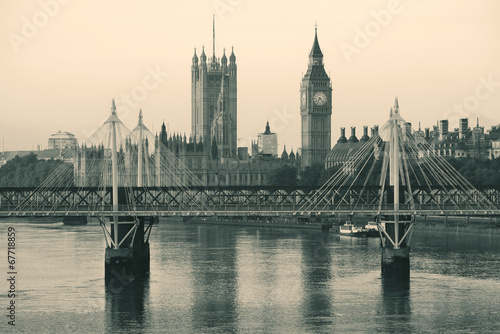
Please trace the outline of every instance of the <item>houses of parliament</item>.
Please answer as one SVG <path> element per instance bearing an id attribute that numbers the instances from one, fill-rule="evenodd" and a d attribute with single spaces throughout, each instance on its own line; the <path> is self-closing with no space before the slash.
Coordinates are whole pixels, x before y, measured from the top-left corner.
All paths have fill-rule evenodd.
<path id="1" fill-rule="evenodd" d="M 228 60 L 225 50 L 220 58 L 215 54 L 215 30 L 214 28 L 212 57 L 208 58 L 203 46 L 199 58 L 195 48 L 191 68 L 191 135 L 168 134 L 164 123 L 158 139 L 191 171 L 207 186 L 222 186 L 267 185 L 271 184 L 271 175 L 273 171 L 285 165 L 300 169 L 317 164 L 323 164 L 331 148 L 332 84 L 324 68 L 322 52 L 320 48 L 316 28 L 307 70 L 300 84 L 300 109 L 302 132 L 302 155 L 292 150 L 288 153 L 286 146 L 280 156 L 277 151 L 277 135 L 271 131 L 272 127 L 267 122 L 266 130 L 258 135 L 258 140 L 251 144 L 250 153 L 247 147 L 237 147 L 237 71 L 236 56 L 232 47 Z"/>
<path id="2" fill-rule="evenodd" d="M 160 186 L 176 185 L 189 179 L 182 176 L 188 169 L 190 175 L 194 174 L 204 186 L 239 186 L 272 185 L 271 174 L 284 165 L 299 170 L 315 164 L 323 164 L 330 150 L 331 136 L 332 93 L 331 82 L 324 68 L 323 55 L 319 45 L 316 28 L 307 70 L 300 84 L 300 109 L 302 132 L 302 152 L 284 149 L 280 156 L 277 151 L 278 144 L 277 134 L 272 132 L 272 124 L 267 123 L 264 132 L 257 134 L 257 141 L 252 141 L 251 147 L 237 147 L 237 70 L 236 57 L 233 47 L 228 59 L 225 48 L 221 57 L 217 57 L 215 50 L 215 27 L 214 25 L 212 56 L 208 58 L 203 46 L 199 58 L 195 47 L 191 68 L 191 133 L 190 137 L 177 133 L 167 133 L 164 122 L 153 149 L 147 149 L 151 161 L 143 164 L 148 169 L 141 174 L 150 176 L 154 179 L 148 183 Z M 137 146 L 128 141 L 120 155 L 126 175 L 120 176 L 120 180 L 128 180 L 134 185 L 137 181 Z M 80 186 L 88 185 L 86 174 L 89 170 L 87 159 L 89 149 L 81 147 L 75 156 L 74 171 L 77 182 Z M 172 178 L 162 176 L 159 167 L 162 163 L 155 163 L 153 157 L 162 157 L 161 149 L 166 149 L 174 154 L 179 163 L 171 164 L 171 174 L 180 175 L 174 183 Z M 97 155 L 105 156 L 103 149 L 99 148 Z"/>
<path id="3" fill-rule="evenodd" d="M 199 58 L 195 48 L 191 68 L 191 133 L 190 137 L 176 133 L 168 133 L 164 123 L 145 157 L 143 175 L 149 175 L 148 185 L 161 186 L 197 185 L 212 186 L 253 186 L 272 185 L 274 174 L 281 168 L 287 166 L 297 171 L 319 165 L 326 169 L 340 166 L 369 140 L 367 125 L 363 129 L 363 135 L 359 141 L 353 126 L 348 140 L 345 135 L 345 128 L 341 128 L 341 136 L 332 149 L 331 144 L 332 84 L 325 70 L 316 27 L 312 47 L 310 51 L 307 70 L 300 83 L 301 151 L 287 153 L 286 145 L 280 157 L 277 150 L 278 144 L 277 134 L 272 132 L 272 125 L 266 124 L 265 131 L 257 135 L 257 141 L 252 141 L 251 147 L 237 147 L 237 71 L 236 56 L 233 48 L 228 60 L 225 50 L 220 58 L 215 54 L 215 32 L 214 28 L 212 56 L 208 59 L 203 46 Z M 454 157 L 496 158 L 500 156 L 500 126 L 493 127 L 488 135 L 479 124 L 473 129 L 469 128 L 467 119 L 461 119 L 459 128 L 449 132 L 447 120 L 443 120 L 432 130 L 416 131 L 415 135 L 428 142 L 434 151 L 443 156 Z M 80 186 L 91 186 L 87 174 L 94 174 L 88 160 L 88 156 L 106 156 L 104 148 L 76 148 L 74 163 L 75 182 Z M 132 184 L 138 184 L 138 147 L 129 140 L 119 153 L 125 171 L 119 179 Z M 373 126 L 370 136 L 378 136 L 378 126 Z M 169 164 L 169 176 L 159 167 Z M 406 131 L 412 131 L 408 122 Z M 192 183 L 193 177 L 197 184 Z"/>

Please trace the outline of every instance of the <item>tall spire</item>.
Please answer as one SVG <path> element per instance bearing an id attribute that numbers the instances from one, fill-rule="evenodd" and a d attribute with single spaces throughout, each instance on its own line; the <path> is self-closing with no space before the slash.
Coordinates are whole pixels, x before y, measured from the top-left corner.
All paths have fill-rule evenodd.
<path id="1" fill-rule="evenodd" d="M 213 14 L 213 56 L 215 59 L 215 14 Z"/>
<path id="2" fill-rule="evenodd" d="M 313 46 L 310 53 L 310 57 L 323 57 L 323 55 L 319 45 L 317 34 L 317 24 L 315 24 L 315 36 Z"/>
<path id="3" fill-rule="evenodd" d="M 267 121 L 265 130 L 264 134 L 271 134 L 269 123 L 269 121 Z"/>
<path id="4" fill-rule="evenodd" d="M 142 125 L 143 123 L 143 121 L 142 108 L 139 110 L 139 125 Z"/>

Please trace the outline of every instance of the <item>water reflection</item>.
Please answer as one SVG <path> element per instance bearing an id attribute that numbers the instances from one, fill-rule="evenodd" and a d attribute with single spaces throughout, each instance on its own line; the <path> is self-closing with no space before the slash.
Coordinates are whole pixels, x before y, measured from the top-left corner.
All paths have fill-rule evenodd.
<path id="1" fill-rule="evenodd" d="M 321 328 L 325 326 L 330 327 L 333 323 L 332 294 L 330 282 L 332 278 L 331 268 L 332 256 L 328 243 L 329 239 L 329 232 L 315 232 L 308 236 L 307 241 L 302 243 L 302 253 L 303 289 L 304 293 L 303 298 L 303 310 L 302 314 L 307 325 Z"/>
<path id="2" fill-rule="evenodd" d="M 104 250 L 102 234 L 97 223 L 83 228 L 66 228 L 50 229 L 31 224 L 18 224 L 22 244 L 18 249 L 23 282 L 21 319 L 24 332 L 148 333 L 230 333 L 234 332 L 287 333 L 311 333 L 350 332 L 389 333 L 498 332 L 500 280 L 500 236 L 448 235 L 416 230 L 411 255 L 411 282 L 397 278 L 380 276 L 380 248 L 376 238 L 351 238 L 311 231 L 281 229 L 183 225 L 181 221 L 160 223 L 152 235 L 151 279 L 131 283 L 122 291 L 104 291 L 103 254 Z M 3 231 L 9 226 L 0 222 Z"/>
<path id="3" fill-rule="evenodd" d="M 150 327 L 149 320 L 149 303 L 150 280 L 148 276 L 128 283 L 127 281 L 116 282 L 112 285 L 106 286 L 105 294 L 106 302 L 105 307 L 107 331 L 111 333 L 118 332 L 127 332 L 137 328 L 141 328 L 146 330 Z"/>
<path id="4" fill-rule="evenodd" d="M 381 281 L 382 293 L 382 311 L 385 325 L 384 332 L 390 333 L 394 332 L 398 332 L 404 329 L 405 332 L 412 332 L 411 319 L 410 286 L 410 277 L 404 273 L 386 273 L 382 277 Z"/>
<path id="5" fill-rule="evenodd" d="M 233 230 L 221 226 L 211 227 L 202 226 L 198 228 L 197 241 L 197 246 L 192 252 L 192 261 L 197 264 L 193 269 L 193 281 L 194 301 L 192 311 L 193 326 L 195 330 L 203 332 L 209 329 L 225 332 L 234 332 L 237 315 L 236 310 L 237 287 L 236 260 L 236 235 Z"/>

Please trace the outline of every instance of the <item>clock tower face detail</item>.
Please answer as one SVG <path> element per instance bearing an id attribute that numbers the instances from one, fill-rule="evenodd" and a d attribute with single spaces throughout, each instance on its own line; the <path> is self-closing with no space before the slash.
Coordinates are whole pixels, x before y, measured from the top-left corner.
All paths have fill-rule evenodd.
<path id="1" fill-rule="evenodd" d="M 301 138 L 302 140 L 302 168 L 318 164 L 324 165 L 324 162 L 331 149 L 331 126 L 332 104 L 332 87 L 331 82 L 324 68 L 323 61 L 323 55 L 320 48 L 317 36 L 317 30 L 316 28 L 313 46 L 309 55 L 309 62 L 307 71 L 301 82 L 300 89 Z"/>

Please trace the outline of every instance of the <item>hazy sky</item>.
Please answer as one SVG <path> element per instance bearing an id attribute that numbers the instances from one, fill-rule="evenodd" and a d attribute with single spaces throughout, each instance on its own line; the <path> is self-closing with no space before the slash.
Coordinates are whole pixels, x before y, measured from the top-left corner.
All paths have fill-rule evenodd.
<path id="1" fill-rule="evenodd" d="M 129 129 L 135 126 L 139 108 L 143 109 L 146 125 L 157 132 L 163 120 L 169 124 L 169 130 L 189 133 L 191 128 L 190 69 L 194 46 L 200 52 L 203 44 L 209 57 L 212 52 L 212 13 L 216 14 L 216 55 L 220 58 L 224 46 L 227 54 L 234 45 L 238 68 L 238 135 L 241 147 L 263 130 L 267 119 L 272 130 L 278 132 L 280 150 L 285 142 L 288 149 L 300 147 L 299 84 L 307 65 L 309 52 L 313 42 L 315 21 L 327 71 L 333 81 L 332 145 L 337 141 L 340 127 L 358 126 L 358 138 L 363 125 L 384 124 L 395 96 L 399 96 L 401 115 L 415 126 L 432 127 L 438 119 L 450 119 L 450 128 L 458 127 L 457 120 L 461 117 L 478 118 L 487 129 L 500 122 L 500 0 L 406 0 L 396 1 L 362 0 L 358 1 L 338 0 L 280 1 L 246 0 L 173 1 L 97 0 L 5 0 L 0 3 L 0 70 L 1 112 L 0 135 L 4 137 L 6 150 L 31 149 L 40 144 L 46 147 L 49 135 L 59 130 L 73 132 L 82 142 L 109 116 L 111 99 L 116 97 L 119 114 Z"/>

